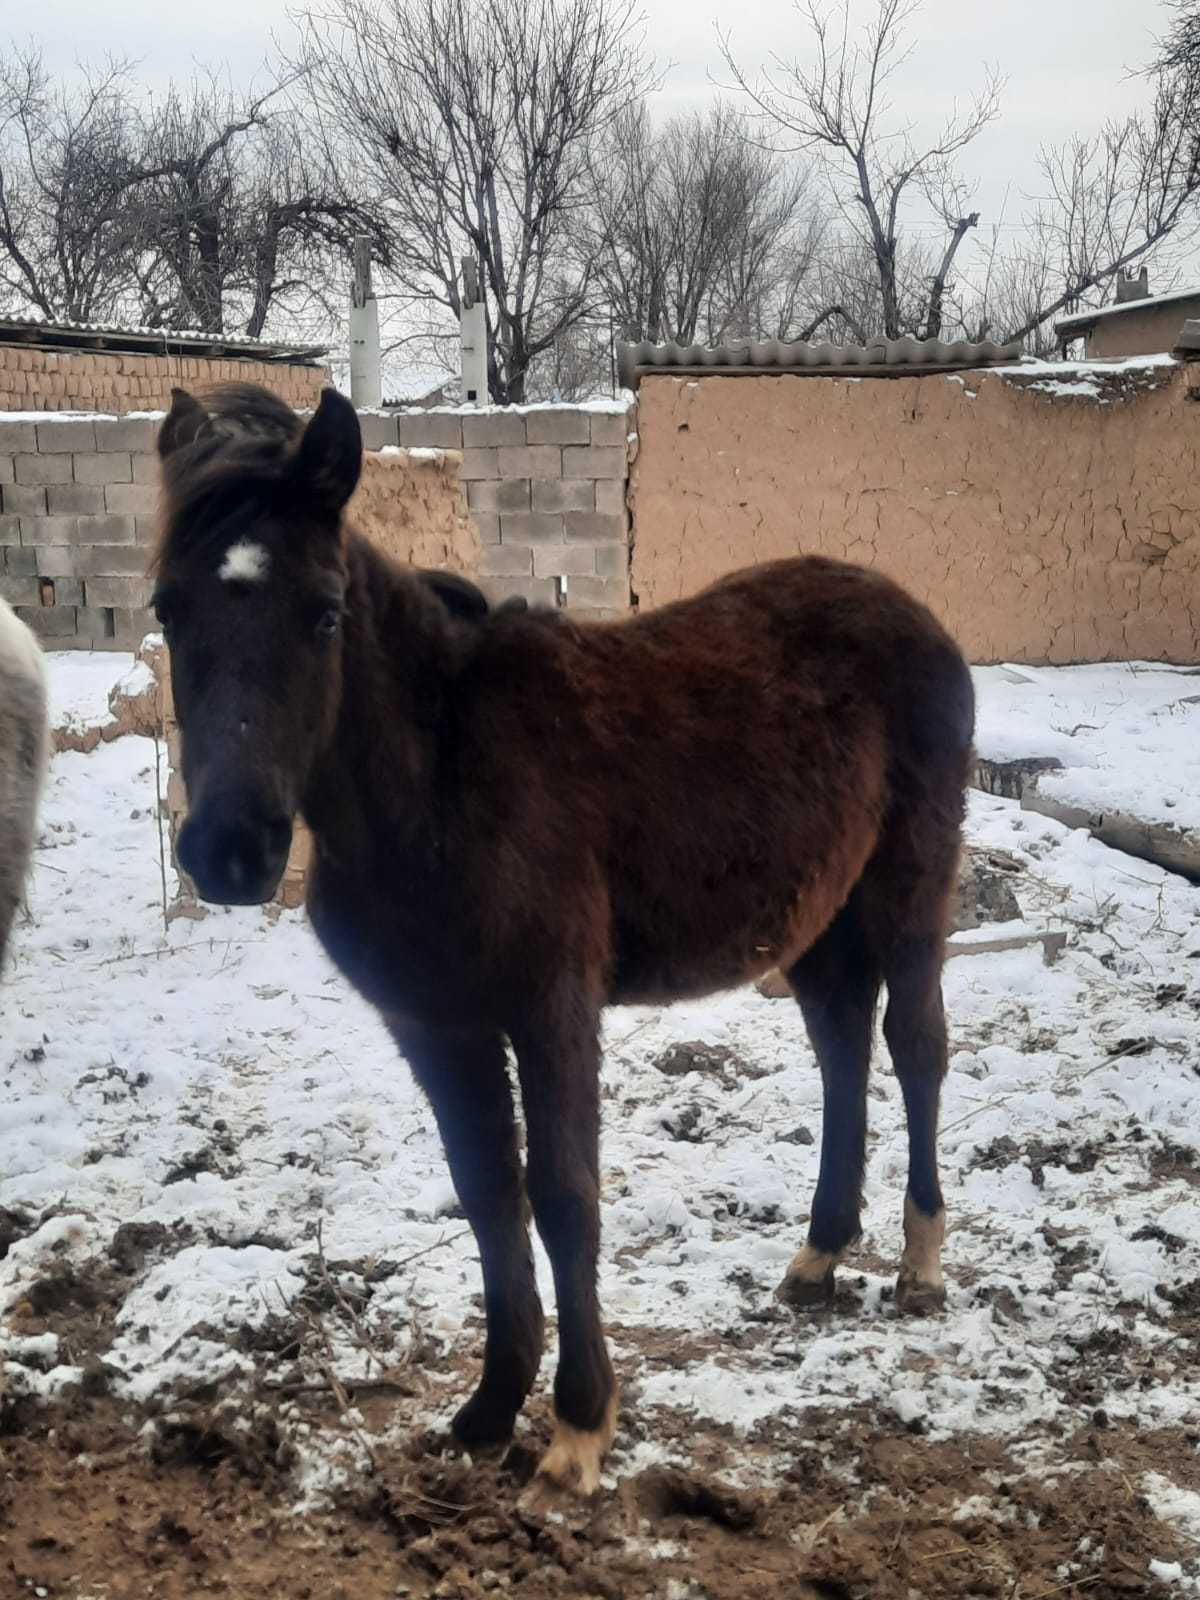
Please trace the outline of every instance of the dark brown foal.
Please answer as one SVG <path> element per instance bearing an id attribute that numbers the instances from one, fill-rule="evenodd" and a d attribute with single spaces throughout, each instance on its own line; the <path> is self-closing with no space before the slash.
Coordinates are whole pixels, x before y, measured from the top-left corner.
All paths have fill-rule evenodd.
<path id="1" fill-rule="evenodd" d="M 343 524 L 360 469 L 361 441 L 353 408 L 329 391 L 308 426 L 264 391 L 234 388 L 200 403 L 178 392 L 160 438 L 167 501 L 156 602 L 168 639 L 190 809 L 178 857 L 207 900 L 263 902 L 277 887 L 298 812 L 314 835 L 309 914 L 330 957 L 384 1016 L 430 1101 L 481 1256 L 489 1328 L 481 1383 L 456 1420 L 457 1436 L 475 1448 L 505 1440 L 538 1372 L 543 1333 L 526 1220 L 526 1194 L 553 1267 L 559 1332 L 555 1438 L 539 1470 L 554 1485 L 592 1491 L 614 1431 L 617 1395 L 598 1308 L 600 1012 L 607 1003 L 657 1003 L 744 983 L 776 965 L 790 973 L 820 1063 L 826 1100 L 820 1176 L 808 1239 L 781 1291 L 792 1302 L 822 1301 L 859 1226 L 868 1061 L 877 995 L 887 985 L 886 1037 L 904 1090 L 911 1154 L 898 1299 L 911 1310 L 940 1302 L 943 1213 L 936 1163 L 937 1102 L 946 1056 L 939 978 L 972 730 L 972 681 L 957 649 L 929 612 L 882 575 L 821 559 L 788 560 L 732 576 L 696 597 L 620 623 L 583 625 L 562 612 L 495 610 L 464 580 L 398 568 Z M 514 1048 L 528 1134 L 523 1182 L 504 1050 Z"/>

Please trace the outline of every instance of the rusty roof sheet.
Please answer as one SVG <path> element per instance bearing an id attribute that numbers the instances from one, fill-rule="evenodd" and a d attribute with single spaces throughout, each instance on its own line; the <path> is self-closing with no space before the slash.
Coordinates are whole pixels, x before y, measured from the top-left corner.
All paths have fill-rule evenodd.
<path id="1" fill-rule="evenodd" d="M 32 315 L 0 312 L 0 344 L 29 344 L 39 348 L 172 355 L 184 353 L 210 357 L 250 358 L 265 362 L 315 364 L 328 352 L 325 346 L 257 340 L 246 335 L 157 328 L 51 321 Z"/>
<path id="2" fill-rule="evenodd" d="M 634 389 L 642 375 L 653 373 L 688 375 L 778 375 L 899 377 L 985 367 L 1020 360 L 1020 342 L 1006 343 L 927 340 L 906 337 L 892 340 L 880 339 L 864 345 L 775 341 L 729 343 L 713 347 L 628 342 L 617 346 L 621 386 Z"/>

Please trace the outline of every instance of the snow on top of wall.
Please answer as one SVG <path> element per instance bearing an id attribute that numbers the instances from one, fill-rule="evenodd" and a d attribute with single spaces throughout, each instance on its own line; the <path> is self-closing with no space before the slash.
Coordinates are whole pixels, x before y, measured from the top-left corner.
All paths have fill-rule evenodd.
<path id="1" fill-rule="evenodd" d="M 1014 386 L 1059 398 L 1088 399 L 1107 405 L 1113 395 L 1124 397 L 1139 386 L 1156 387 L 1171 373 L 1182 366 L 1169 353 L 1132 356 L 1116 360 L 1047 360 L 1028 358 L 1019 363 L 944 375 L 947 381 L 960 383 L 972 398 L 976 392 L 969 381 L 995 376 Z M 1145 380 L 1144 386 L 1137 383 L 1140 377 Z"/>

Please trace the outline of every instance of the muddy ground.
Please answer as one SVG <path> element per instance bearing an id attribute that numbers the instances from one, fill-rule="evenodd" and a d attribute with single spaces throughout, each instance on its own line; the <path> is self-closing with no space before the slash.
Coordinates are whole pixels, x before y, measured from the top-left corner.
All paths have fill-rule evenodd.
<path id="1" fill-rule="evenodd" d="M 247 1600 L 471 1600 L 508 1591 L 529 1599 L 759 1600 L 774 1597 L 908 1600 L 912 1597 L 1111 1600 L 1182 1592 L 1157 1576 L 1196 1557 L 1193 1540 L 1163 1522 L 1137 1487 L 1147 1471 L 1199 1488 L 1200 1431 L 1138 1428 L 1109 1418 L 1097 1400 L 1154 1382 L 1155 1355 L 1118 1328 L 1084 1338 L 1053 1378 L 1082 1421 L 1012 1445 L 985 1438 L 934 1439 L 889 1411 L 808 1408 L 794 1426 L 774 1415 L 749 1437 L 666 1410 L 640 1415 L 637 1376 L 702 1359 L 713 1341 L 614 1327 L 626 1373 L 616 1485 L 587 1506 L 532 1504 L 526 1489 L 550 1428 L 546 1401 L 535 1402 L 505 1457 L 471 1462 L 443 1434 L 405 1420 L 437 1409 L 440 1393 L 464 1390 L 472 1372 L 413 1349 L 371 1383 L 350 1388 L 321 1366 L 321 1344 L 365 1326 L 366 1298 L 335 1265 L 318 1259 L 305 1304 L 241 1335 L 265 1360 L 258 1391 L 197 1394 L 137 1408 L 112 1398 L 106 1356 L 125 1283 L 155 1253 L 178 1244 L 165 1230 L 129 1228 L 118 1235 L 101 1271 L 50 1274 L 18 1310 L 24 1336 L 55 1334 L 87 1376 L 54 1406 L 10 1392 L 0 1403 L 0 1594 L 69 1600 L 185 1600 L 212 1594 Z M 1177 1298 L 1162 1331 L 1200 1362 L 1200 1283 Z M 783 1312 L 767 1306 L 729 1332 L 740 1351 L 765 1360 Z M 865 1314 L 850 1274 L 834 1308 L 805 1318 L 811 1337 Z M 298 1455 L 318 1441 L 335 1468 L 306 1508 Z M 691 1466 L 639 1465 L 639 1456 L 667 1451 Z M 9 1236 L 23 1219 L 5 1214 Z"/>

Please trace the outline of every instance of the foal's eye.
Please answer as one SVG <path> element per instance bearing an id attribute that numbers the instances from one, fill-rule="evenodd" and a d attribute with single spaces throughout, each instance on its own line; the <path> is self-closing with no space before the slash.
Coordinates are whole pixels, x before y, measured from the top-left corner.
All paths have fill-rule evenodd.
<path id="1" fill-rule="evenodd" d="M 342 617 L 340 609 L 331 607 L 321 613 L 316 626 L 316 632 L 321 639 L 329 639 L 335 636 L 340 629 Z"/>
<path id="2" fill-rule="evenodd" d="M 177 610 L 173 596 L 168 592 L 159 592 L 154 595 L 151 601 L 151 607 L 161 627 L 165 629 L 169 628 L 175 620 Z"/>

